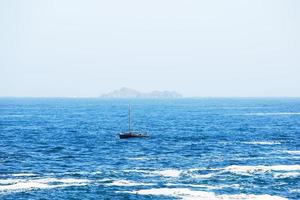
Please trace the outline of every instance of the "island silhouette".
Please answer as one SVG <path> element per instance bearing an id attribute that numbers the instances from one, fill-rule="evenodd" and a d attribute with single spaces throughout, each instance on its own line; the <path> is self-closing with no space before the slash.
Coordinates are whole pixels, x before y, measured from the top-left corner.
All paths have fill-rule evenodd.
<path id="1" fill-rule="evenodd" d="M 131 98 L 150 99 L 167 99 L 182 98 L 182 95 L 174 91 L 166 91 L 168 90 L 162 91 L 157 91 L 157 90 L 146 93 L 147 92 L 141 92 L 130 88 L 124 87 L 121 88 L 101 95 L 100 98 Z"/>

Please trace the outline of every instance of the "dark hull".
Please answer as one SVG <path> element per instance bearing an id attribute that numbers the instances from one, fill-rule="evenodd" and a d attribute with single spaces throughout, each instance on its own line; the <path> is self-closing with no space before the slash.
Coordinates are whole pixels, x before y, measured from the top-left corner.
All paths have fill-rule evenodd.
<path id="1" fill-rule="evenodd" d="M 119 134 L 120 139 L 124 139 L 135 138 L 141 138 L 150 137 L 148 135 L 140 134 L 129 133 L 125 133 L 123 134 Z"/>

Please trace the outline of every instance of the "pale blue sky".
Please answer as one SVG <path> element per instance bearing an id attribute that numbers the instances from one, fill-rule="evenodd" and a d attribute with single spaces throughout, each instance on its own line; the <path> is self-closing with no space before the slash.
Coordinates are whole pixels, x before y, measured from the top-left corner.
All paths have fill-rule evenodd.
<path id="1" fill-rule="evenodd" d="M 34 0 L 19 1 L 13 0 L 0 0 L 0 96 L 95 96 L 124 86 L 147 92 L 153 90 L 175 90 L 186 96 L 300 96 L 300 1 L 294 0 L 180 0 L 134 0 L 83 0 L 79 1 L 73 0 Z"/>

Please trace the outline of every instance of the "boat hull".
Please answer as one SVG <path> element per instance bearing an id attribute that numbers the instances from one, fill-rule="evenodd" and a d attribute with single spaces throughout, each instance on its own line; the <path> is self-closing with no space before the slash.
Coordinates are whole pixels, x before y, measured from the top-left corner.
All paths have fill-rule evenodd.
<path id="1" fill-rule="evenodd" d="M 128 133 L 122 133 L 124 134 L 119 134 L 119 138 L 122 139 L 137 138 L 141 138 L 150 137 L 148 135 L 142 134 Z"/>

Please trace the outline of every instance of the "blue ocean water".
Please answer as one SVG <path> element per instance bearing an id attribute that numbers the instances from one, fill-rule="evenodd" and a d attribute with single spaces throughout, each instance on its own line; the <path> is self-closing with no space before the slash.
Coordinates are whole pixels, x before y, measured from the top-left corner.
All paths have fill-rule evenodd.
<path id="1" fill-rule="evenodd" d="M 262 99 L 256 98 L 221 98 L 164 100 L 120 100 L 44 98 L 1 98 L 0 103 L 0 199 L 201 199 L 300 199 L 300 98 Z M 119 140 L 118 133 L 127 130 L 127 108 L 129 102 L 132 106 L 132 117 L 134 129 L 147 131 L 151 137 L 144 139 Z"/>

